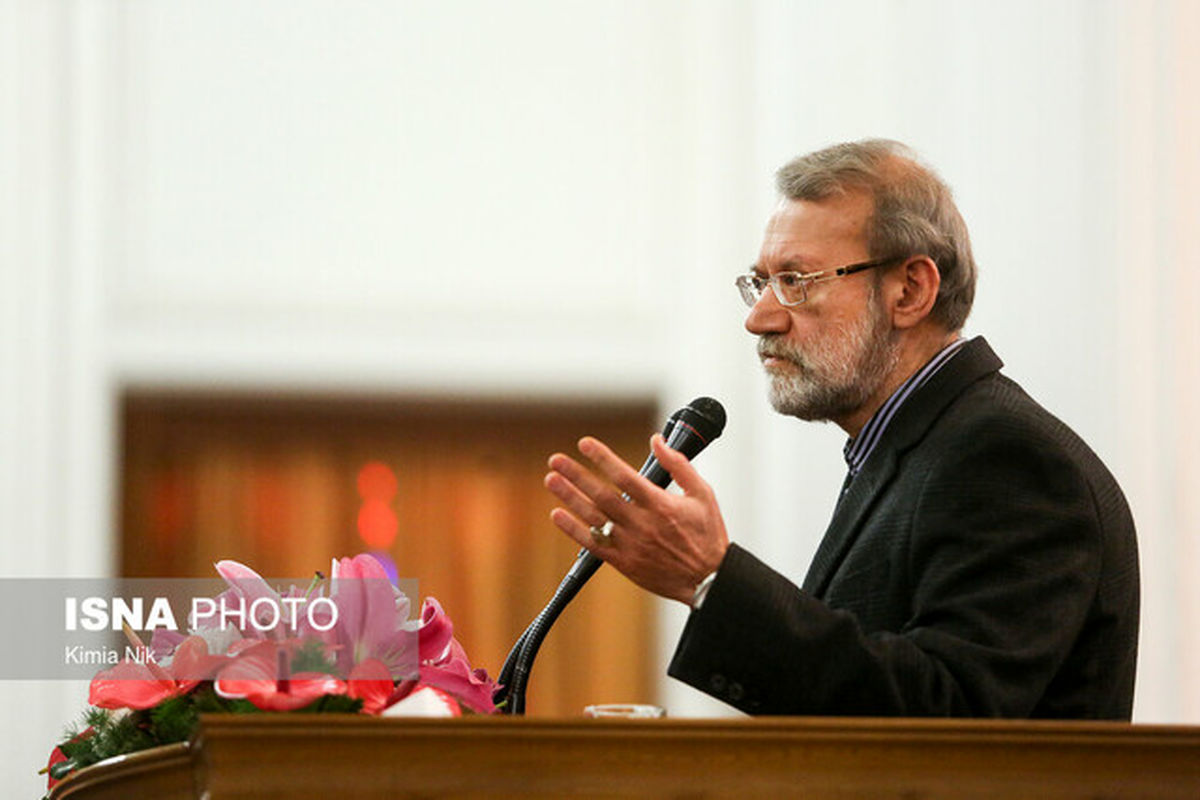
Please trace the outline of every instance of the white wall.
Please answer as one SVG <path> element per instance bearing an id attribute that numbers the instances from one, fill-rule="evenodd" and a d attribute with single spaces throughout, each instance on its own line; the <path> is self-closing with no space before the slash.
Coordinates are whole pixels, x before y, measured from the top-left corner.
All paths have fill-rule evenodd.
<path id="1" fill-rule="evenodd" d="M 983 271 L 970 332 L 987 334 L 1019 381 L 1090 440 L 1125 485 L 1141 529 L 1145 604 L 1138 719 L 1200 722 L 1200 591 L 1194 590 L 1198 424 L 1187 417 L 1197 407 L 1196 252 L 1184 226 L 1199 217 L 1197 148 L 1198 10 L 1189 0 L 1009 2 L 554 2 L 0 2 L 0 376 L 0 537 L 3 575 L 100 575 L 112 567 L 114 399 L 125 386 L 284 388 L 525 396 L 653 396 L 666 410 L 702 393 L 720 397 L 731 414 L 725 438 L 701 459 L 736 536 L 792 577 L 801 577 L 829 514 L 842 471 L 838 431 L 779 419 L 768 410 L 731 277 L 752 260 L 771 201 L 771 171 L 788 157 L 836 140 L 881 134 L 913 143 L 956 189 Z M 3 702 L 42 709 L 34 731 L 0 747 L 8 772 L 22 781 L 84 699 L 81 687 L 0 684 Z M 674 714 L 714 713 L 716 706 L 667 681 L 661 698 Z M 683 612 L 664 608 L 664 664 Z"/>

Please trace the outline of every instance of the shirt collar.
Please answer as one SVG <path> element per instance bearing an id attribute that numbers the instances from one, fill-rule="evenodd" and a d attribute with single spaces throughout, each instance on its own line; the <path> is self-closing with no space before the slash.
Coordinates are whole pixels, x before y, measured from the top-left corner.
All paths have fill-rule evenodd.
<path id="1" fill-rule="evenodd" d="M 851 476 L 856 475 L 881 439 L 884 432 L 896 414 L 909 397 L 928 381 L 968 340 L 964 338 L 958 338 L 943 348 L 923 366 L 904 381 L 869 419 L 857 436 L 848 440 L 842 450 Z"/>

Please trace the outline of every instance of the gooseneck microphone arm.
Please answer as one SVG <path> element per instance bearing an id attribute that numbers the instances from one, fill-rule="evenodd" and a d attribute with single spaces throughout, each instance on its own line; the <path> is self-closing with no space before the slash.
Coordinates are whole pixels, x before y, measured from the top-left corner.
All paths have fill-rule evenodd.
<path id="1" fill-rule="evenodd" d="M 568 604 L 603 562 L 584 548 L 579 553 L 551 599 L 513 646 L 498 677 L 499 687 L 493 699 L 504 713 L 520 715 L 525 712 L 525 693 L 533 661 L 550 628 Z M 668 446 L 691 459 L 722 433 L 726 417 L 723 407 L 713 398 L 701 397 L 672 415 L 664 426 L 663 435 Z M 665 488 L 673 479 L 651 453 L 639 473 L 656 485 Z"/>
<path id="2" fill-rule="evenodd" d="M 581 548 L 576 555 L 576 561 L 563 579 L 551 600 L 543 611 L 530 624 L 510 649 L 497 680 L 499 688 L 493 701 L 498 704 L 510 695 L 509 688 L 512 684 L 513 675 L 520 657 L 524 644 L 543 616 L 552 607 L 557 607 L 558 611 L 554 612 L 554 619 L 598 568 L 601 562 L 590 554 L 585 548 Z M 669 417 L 662 431 L 664 439 L 669 438 L 683 409 L 679 409 Z M 655 460 L 651 454 L 639 473 L 643 475 Z M 510 705 L 504 707 L 505 713 L 512 713 Z"/>
<path id="3" fill-rule="evenodd" d="M 576 554 L 576 560 L 546 607 L 529 625 L 512 647 L 497 678 L 498 690 L 493 700 L 498 704 L 511 695 L 510 689 L 518 662 L 521 658 L 522 648 L 534 630 L 548 629 L 561 611 L 599 567 L 602 562 L 590 554 L 584 547 Z M 683 409 L 679 409 L 669 417 L 662 430 L 663 438 L 669 438 Z M 656 460 L 651 454 L 639 473 L 644 474 Z M 512 713 L 511 703 L 504 707 L 504 713 Z M 547 623 L 545 618 L 548 612 L 552 615 Z"/>

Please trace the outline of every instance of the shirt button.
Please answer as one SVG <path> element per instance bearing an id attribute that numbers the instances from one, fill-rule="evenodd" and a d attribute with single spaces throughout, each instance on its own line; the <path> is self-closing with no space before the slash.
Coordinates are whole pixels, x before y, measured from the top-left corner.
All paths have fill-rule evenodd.
<path id="1" fill-rule="evenodd" d="M 711 689 L 715 692 L 720 693 L 724 692 L 727 684 L 727 680 L 725 676 L 716 672 L 715 674 L 711 675 L 709 683 Z"/>
<path id="2" fill-rule="evenodd" d="M 728 691 L 728 697 L 733 701 L 739 701 L 743 699 L 745 695 L 744 687 L 739 682 L 733 682 L 729 684 Z"/>

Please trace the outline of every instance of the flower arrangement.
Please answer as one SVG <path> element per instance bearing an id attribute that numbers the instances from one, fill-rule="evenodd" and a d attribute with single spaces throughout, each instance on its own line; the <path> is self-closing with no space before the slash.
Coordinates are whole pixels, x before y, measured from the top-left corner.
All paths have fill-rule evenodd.
<path id="1" fill-rule="evenodd" d="M 229 587 L 216 601 L 232 602 L 242 609 L 284 609 L 286 613 L 241 617 L 238 625 L 223 626 L 196 618 L 188 634 L 157 629 L 148 648 L 127 628 L 126 633 L 138 652 L 148 651 L 148 659 L 128 659 L 96 674 L 90 684 L 89 705 L 82 725 L 70 731 L 53 751 L 46 769 L 50 787 L 74 770 L 109 757 L 190 739 L 201 713 L 346 712 L 391 716 L 458 716 L 463 713 L 495 713 L 493 698 L 497 686 L 484 669 L 472 669 L 460 643 L 453 636 L 453 624 L 434 597 L 425 598 L 418 621 L 409 622 L 410 601 L 389 579 L 381 563 L 370 553 L 334 561 L 327 588 L 320 574 L 304 592 L 293 586 L 281 594 L 251 569 L 235 561 L 220 561 L 215 567 Z"/>

